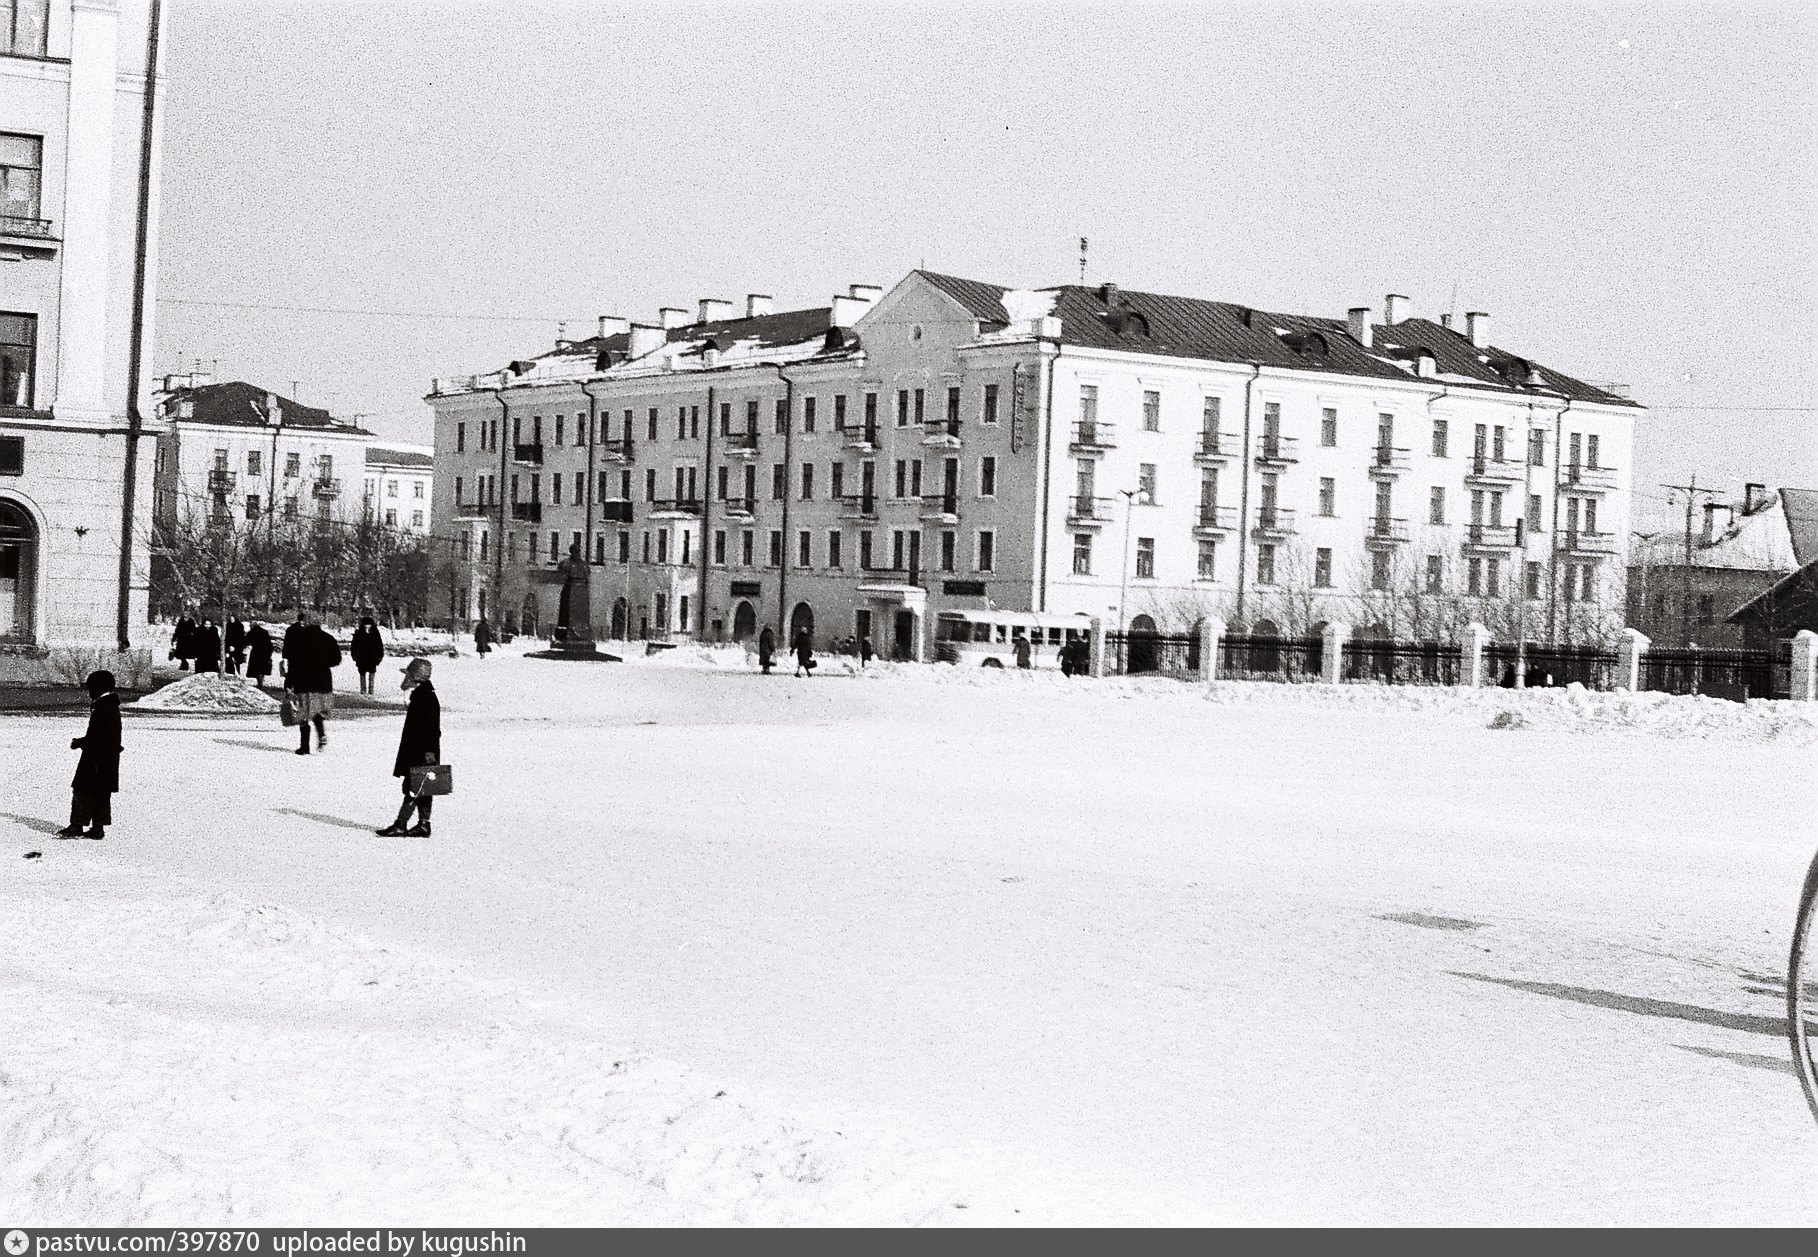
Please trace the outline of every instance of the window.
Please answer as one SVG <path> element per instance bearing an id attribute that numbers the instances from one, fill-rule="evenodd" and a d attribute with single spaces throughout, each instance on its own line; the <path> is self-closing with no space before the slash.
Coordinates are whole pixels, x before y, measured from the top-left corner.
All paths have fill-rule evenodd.
<path id="1" fill-rule="evenodd" d="M 1448 456 L 1448 440 L 1449 428 L 1448 421 L 1443 419 L 1435 419 L 1432 423 L 1431 446 L 1432 457 L 1443 458 Z"/>
<path id="2" fill-rule="evenodd" d="M 1526 563 L 1525 578 L 1525 598 L 1532 600 L 1539 599 L 1542 595 L 1542 568 L 1539 562 L 1530 561 Z"/>
<path id="3" fill-rule="evenodd" d="M 1474 557 L 1469 560 L 1467 571 L 1467 593 L 1473 596 L 1481 596 L 1483 589 L 1483 559 Z"/>
<path id="4" fill-rule="evenodd" d="M 262 451 L 254 450 L 248 452 L 246 469 L 248 477 L 257 477 L 262 475 Z M 459 495 L 457 490 L 457 500 Z"/>
<path id="5" fill-rule="evenodd" d="M 800 499 L 804 501 L 812 500 L 814 496 L 814 463 L 805 463 L 801 466 L 800 487 Z"/>
<path id="6" fill-rule="evenodd" d="M 798 567 L 807 568 L 812 567 L 812 533 L 808 530 L 801 530 L 798 535 Z"/>
<path id="7" fill-rule="evenodd" d="M 647 413 L 647 439 L 654 441 L 658 438 L 658 409 L 652 406 Z"/>
<path id="8" fill-rule="evenodd" d="M 923 465 L 921 459 L 916 459 L 911 462 L 910 470 L 911 474 L 910 497 L 920 498 L 922 490 L 922 469 Z"/>
<path id="9" fill-rule="evenodd" d="M 1597 530 L 1597 499 L 1587 497 L 1584 501 L 1584 531 L 1589 534 L 1596 534 Z"/>
<path id="10" fill-rule="evenodd" d="M 413 484 L 412 498 L 417 500 L 421 500 L 425 497 L 424 484 L 420 481 L 415 481 Z"/>
<path id="11" fill-rule="evenodd" d="M 1580 567 L 1579 571 L 1581 583 L 1580 592 L 1581 599 L 1586 602 L 1595 601 L 1595 567 L 1589 563 Z"/>
<path id="12" fill-rule="evenodd" d="M 555 505 L 560 505 L 563 499 L 562 486 L 562 473 L 557 472 L 551 474 L 551 502 Z"/>
<path id="13" fill-rule="evenodd" d="M 1321 422 L 1321 446 L 1329 448 L 1337 447 L 1337 431 L 1338 417 L 1336 408 L 1326 406 L 1322 409 Z"/>
<path id="14" fill-rule="evenodd" d="M 909 418 L 909 397 L 908 390 L 899 390 L 897 399 L 896 426 L 900 428 L 908 426 Z"/>
<path id="15" fill-rule="evenodd" d="M 456 453 L 464 452 L 465 448 L 465 423 L 457 423 L 456 428 Z"/>
<path id="16" fill-rule="evenodd" d="M 846 394 L 837 394 L 834 398 L 834 416 L 833 425 L 836 431 L 845 429 L 846 424 L 847 402 Z"/>
<path id="17" fill-rule="evenodd" d="M 1430 594 L 1440 594 L 1443 590 L 1443 559 L 1441 555 L 1431 554 L 1426 557 L 1426 578 L 1425 591 Z"/>
<path id="18" fill-rule="evenodd" d="M 36 234 L 46 229 L 39 226 L 41 203 L 42 140 L 36 136 L 0 132 L 0 218 L 15 220 L 10 226 L 15 230 Z M 0 27 L 4 26 L 6 19 L 5 9 L 0 9 Z M 26 7 L 30 7 L 33 0 L 26 0 Z"/>
<path id="19" fill-rule="evenodd" d="M 1599 451 L 1600 439 L 1597 434 L 1587 434 L 1586 441 L 1586 466 L 1591 469 L 1599 468 Z"/>
<path id="20" fill-rule="evenodd" d="M 977 535 L 977 560 L 974 569 L 982 573 L 994 572 L 995 557 L 994 553 L 995 533 L 990 530 L 981 530 Z"/>
<path id="21" fill-rule="evenodd" d="M 1375 591 L 1385 591 L 1390 588 L 1392 555 L 1388 551 L 1376 550 L 1371 552 L 1371 588 Z"/>
<path id="22" fill-rule="evenodd" d="M 781 567 L 783 563 L 783 533 L 779 528 L 769 531 L 768 560 L 768 565 L 772 567 Z"/>
<path id="23" fill-rule="evenodd" d="M 397 523 L 397 513 L 395 509 L 387 509 L 385 513 L 385 525 L 395 527 Z M 286 512 L 287 517 L 294 517 L 296 513 L 296 498 L 287 499 Z M 534 550 L 534 534 L 532 540 Z"/>
<path id="24" fill-rule="evenodd" d="M 1154 579 L 1155 544 L 1153 538 L 1139 536 L 1136 540 L 1136 576 L 1140 579 Z"/>
<path id="25" fill-rule="evenodd" d="M 803 406 L 803 417 L 802 432 L 807 433 L 814 433 L 816 429 L 816 398 L 812 396 L 804 397 Z"/>
<path id="26" fill-rule="evenodd" d="M 1260 544 L 1257 549 L 1256 576 L 1258 585 L 1273 585 L 1275 581 L 1275 566 L 1276 548 L 1274 544 Z"/>
<path id="27" fill-rule="evenodd" d="M 1098 389 L 1096 385 L 1082 385 L 1080 389 L 1079 408 L 1079 419 L 1082 424 L 1093 424 L 1097 421 Z"/>
<path id="28" fill-rule="evenodd" d="M 925 414 L 924 408 L 925 402 L 925 390 L 917 387 L 914 391 L 914 423 L 920 425 L 924 422 Z"/>
<path id="29" fill-rule="evenodd" d="M 874 431 L 877 423 L 878 415 L 878 393 L 868 391 L 865 395 L 864 416 L 865 426 L 868 432 Z"/>
<path id="30" fill-rule="evenodd" d="M 843 497 L 843 464 L 838 462 L 830 463 L 830 484 L 829 493 L 832 498 L 837 499 Z"/>
<path id="31" fill-rule="evenodd" d="M 656 559 L 659 564 L 666 564 L 669 560 L 669 542 L 670 534 L 668 528 L 663 528 L 656 533 L 657 548 L 656 553 Z"/>
<path id="32" fill-rule="evenodd" d="M 892 545 L 892 570 L 905 570 L 905 533 L 900 530 L 893 530 L 891 535 Z"/>
<path id="33" fill-rule="evenodd" d="M 1200 503 L 1202 521 L 1210 522 L 1215 517 L 1218 500 L 1218 469 L 1209 468 L 1202 471 Z"/>
<path id="34" fill-rule="evenodd" d="M 1330 588 L 1332 583 L 1332 552 L 1330 548 L 1321 547 L 1316 549 L 1315 556 L 1314 585 L 1320 588 Z"/>
<path id="35" fill-rule="evenodd" d="M 1492 460 L 1498 463 L 1505 461 L 1505 428 L 1501 425 L 1497 425 L 1493 428 L 1492 439 Z"/>
<path id="36" fill-rule="evenodd" d="M 951 573 L 955 570 L 956 554 L 956 533 L 951 530 L 943 530 L 940 535 L 940 547 L 939 551 L 940 571 L 944 573 Z"/>
<path id="37" fill-rule="evenodd" d="M 827 566 L 832 569 L 839 569 L 842 565 L 842 546 L 843 534 L 837 529 L 828 531 L 826 539 L 827 551 Z"/>
<path id="38" fill-rule="evenodd" d="M 772 468 L 771 500 L 782 500 L 786 494 L 786 466 L 782 463 L 774 463 Z"/>
<path id="39" fill-rule="evenodd" d="M 711 557 L 712 564 L 724 566 L 726 553 L 726 531 L 717 528 L 713 533 Z"/>
<path id="40" fill-rule="evenodd" d="M 897 459 L 894 464 L 894 496 L 899 499 L 906 497 L 907 479 L 907 460 Z"/>
<path id="41" fill-rule="evenodd" d="M 1501 596 L 1501 559 L 1491 558 L 1486 561 L 1486 595 L 1493 598 Z"/>
<path id="42" fill-rule="evenodd" d="M 787 399 L 779 399 L 775 402 L 773 424 L 773 433 L 781 435 L 787 433 L 789 424 L 789 407 Z"/>
<path id="43" fill-rule="evenodd" d="M 1199 579 L 1209 581 L 1217 579 L 1216 574 L 1217 541 L 1210 539 L 1203 539 L 1198 542 L 1196 575 Z"/>
<path id="44" fill-rule="evenodd" d="M 720 435 L 728 437 L 731 433 L 731 403 L 720 403 Z"/>
<path id="45" fill-rule="evenodd" d="M 961 390 L 957 387 L 949 387 L 947 393 L 947 408 L 946 417 L 951 430 L 957 427 L 960 421 L 960 412 Z"/>
<path id="46" fill-rule="evenodd" d="M 1091 533 L 1076 533 L 1073 537 L 1073 559 L 1072 570 L 1075 575 L 1088 576 L 1092 574 L 1092 548 L 1093 538 Z"/>
<path id="47" fill-rule="evenodd" d="M 488 534 L 483 530 L 480 535 L 479 558 L 481 562 L 485 562 L 488 558 L 489 538 Z"/>
<path id="48" fill-rule="evenodd" d="M 423 512 L 419 510 L 412 512 L 412 527 L 417 528 L 423 527 L 424 519 Z"/>
<path id="49" fill-rule="evenodd" d="M 1155 390 L 1144 390 L 1143 395 L 1143 425 L 1145 431 L 1160 431 L 1160 393 Z"/>
<path id="50" fill-rule="evenodd" d="M 1542 526 L 1542 519 L 1543 501 L 1540 495 L 1530 495 L 1527 506 L 1526 527 L 1530 533 L 1538 532 Z"/>
<path id="51" fill-rule="evenodd" d="M 643 530 L 641 537 L 641 562 L 650 563 L 652 551 L 651 542 L 651 533 L 647 530 Z"/>
<path id="52" fill-rule="evenodd" d="M 983 390 L 983 399 L 982 422 L 986 424 L 996 424 L 998 420 L 998 406 L 999 386 L 995 384 L 986 384 Z"/>
<path id="53" fill-rule="evenodd" d="M 985 456 L 981 459 L 980 468 L 980 496 L 986 498 L 995 497 L 996 468 L 994 456 Z"/>
<path id="54" fill-rule="evenodd" d="M 1533 466 L 1545 466 L 1546 434 L 1544 429 L 1535 428 L 1530 431 L 1528 447 L 1528 463 Z"/>
<path id="55" fill-rule="evenodd" d="M 11 0 L 0 11 L 0 54 L 42 57 L 46 55 L 46 34 L 48 23 L 49 0 Z"/>
<path id="56" fill-rule="evenodd" d="M 741 563 L 748 568 L 754 564 L 754 544 L 755 534 L 753 530 L 742 530 L 741 537 Z"/>
<path id="57" fill-rule="evenodd" d="M 873 565 L 873 532 L 867 528 L 859 533 L 859 564 L 861 569 L 870 570 Z"/>
<path id="58" fill-rule="evenodd" d="M 1156 464 L 1139 464 L 1137 501 L 1145 505 L 1155 505 L 1156 497 Z"/>
<path id="59" fill-rule="evenodd" d="M 1335 478 L 1321 477 L 1319 484 L 1319 515 L 1327 517 L 1335 517 Z"/>
<path id="60" fill-rule="evenodd" d="M 676 440 L 684 440 L 688 437 L 687 424 L 687 406 L 678 406 L 677 417 Z"/>
<path id="61" fill-rule="evenodd" d="M 1218 438 L 1220 430 L 1222 406 L 1220 397 L 1209 396 L 1204 398 L 1202 413 L 1202 429 L 1203 447 L 1208 453 L 1217 452 Z"/>
<path id="62" fill-rule="evenodd" d="M 564 415 L 555 415 L 554 420 L 554 444 L 557 448 L 564 446 L 565 419 Z"/>
<path id="63" fill-rule="evenodd" d="M 260 515 L 261 503 L 260 495 L 252 494 L 245 497 L 245 511 L 246 517 L 249 521 L 258 519 Z"/>
<path id="64" fill-rule="evenodd" d="M 1446 489 L 1442 486 L 1432 486 L 1430 490 L 1429 515 L 1429 523 L 1433 525 L 1441 525 L 1445 524 L 1446 499 Z"/>

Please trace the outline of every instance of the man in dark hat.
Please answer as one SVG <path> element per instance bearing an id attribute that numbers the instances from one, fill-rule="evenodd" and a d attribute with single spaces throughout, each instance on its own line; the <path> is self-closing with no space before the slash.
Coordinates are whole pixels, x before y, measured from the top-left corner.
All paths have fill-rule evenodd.
<path id="1" fill-rule="evenodd" d="M 90 673 L 85 684 L 92 703 L 85 735 L 71 741 L 71 748 L 82 751 L 72 785 L 71 824 L 57 833 L 57 838 L 85 838 L 97 840 L 105 838 L 105 826 L 111 823 L 111 797 L 118 789 L 119 758 L 122 750 L 120 702 L 112 672 L 103 670 Z"/>

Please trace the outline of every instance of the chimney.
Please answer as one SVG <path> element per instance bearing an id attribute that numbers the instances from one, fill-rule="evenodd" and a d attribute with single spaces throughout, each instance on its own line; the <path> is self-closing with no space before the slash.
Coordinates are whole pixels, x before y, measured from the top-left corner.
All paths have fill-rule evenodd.
<path id="1" fill-rule="evenodd" d="M 1119 298 L 1119 289 L 1115 283 L 1107 281 L 1100 286 L 1100 295 L 1106 306 L 1112 309 L 1116 308 Z"/>
<path id="2" fill-rule="evenodd" d="M 746 306 L 746 318 L 754 318 L 772 314 L 774 310 L 774 302 L 772 296 L 752 293 L 747 295 Z"/>
<path id="3" fill-rule="evenodd" d="M 1474 347 L 1483 348 L 1488 347 L 1488 336 L 1487 325 L 1489 317 L 1487 313 L 1472 311 L 1465 314 L 1467 335 Z"/>
<path id="4" fill-rule="evenodd" d="M 1372 307 L 1353 307 L 1348 310 L 1348 333 L 1352 339 L 1368 350 L 1372 345 L 1371 330 Z"/>
<path id="5" fill-rule="evenodd" d="M 697 322 L 703 324 L 732 318 L 733 303 L 722 299 L 701 298 L 698 303 L 699 316 Z"/>
<path id="6" fill-rule="evenodd" d="M 1719 504 L 1713 503 L 1706 503 L 1703 508 L 1704 512 L 1704 523 L 1701 544 L 1708 546 L 1714 542 L 1716 534 L 1715 527 L 1715 514 L 1720 508 Z"/>
<path id="7" fill-rule="evenodd" d="M 852 284 L 849 288 L 849 293 L 852 298 L 863 302 L 868 306 L 875 303 L 881 296 L 884 288 L 875 285 L 861 284 Z"/>
<path id="8" fill-rule="evenodd" d="M 628 320 L 619 316 L 601 315 L 598 319 L 598 338 L 603 339 L 617 335 L 623 334 L 629 330 L 630 324 Z"/>
<path id="9" fill-rule="evenodd" d="M 851 328 L 869 307 L 867 303 L 857 298 L 846 295 L 836 295 L 832 297 L 829 321 L 831 326 L 838 328 Z"/>
<path id="10" fill-rule="evenodd" d="M 687 313 L 685 309 L 676 307 L 661 307 L 659 311 L 660 326 L 664 329 L 669 329 L 684 326 L 687 321 Z M 633 324 L 634 330 L 639 325 Z"/>
<path id="11" fill-rule="evenodd" d="M 1452 317 L 1450 313 L 1440 313 L 1439 319 L 1440 327 L 1450 329 L 1452 325 Z"/>
<path id="12" fill-rule="evenodd" d="M 1764 483 L 1746 483 L 1743 510 L 1744 514 L 1751 514 L 1767 505 L 1768 497 Z"/>
<path id="13" fill-rule="evenodd" d="M 633 359 L 640 358 L 651 353 L 666 343 L 665 327 L 634 323 L 629 324 L 629 356 Z M 681 311 L 664 310 L 662 314 L 685 313 Z"/>
<path id="14" fill-rule="evenodd" d="M 1416 375 L 1422 378 L 1432 378 L 1437 374 L 1435 357 L 1424 350 L 1420 350 L 1417 355 L 1416 362 Z"/>
<path id="15" fill-rule="evenodd" d="M 1394 325 L 1408 317 L 1408 310 L 1409 300 L 1406 296 L 1398 294 L 1390 294 L 1385 297 L 1384 320 L 1384 325 Z"/>

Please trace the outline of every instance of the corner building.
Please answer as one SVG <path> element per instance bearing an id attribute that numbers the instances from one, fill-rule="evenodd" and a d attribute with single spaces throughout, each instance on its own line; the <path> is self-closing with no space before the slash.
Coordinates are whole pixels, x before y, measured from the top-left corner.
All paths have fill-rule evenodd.
<path id="1" fill-rule="evenodd" d="M 447 613 L 540 632 L 549 627 L 562 577 L 555 567 L 575 547 L 594 563 L 594 624 L 614 636 L 748 637 L 769 624 L 784 642 L 805 626 L 819 644 L 865 633 L 886 656 L 928 658 L 932 617 L 944 609 L 1000 608 L 1094 615 L 1138 629 L 1181 632 L 1214 613 L 1237 628 L 1299 635 L 1338 619 L 1381 637 L 1438 637 L 1477 619 L 1499 636 L 1546 640 L 1599 637 L 1620 621 L 1634 402 L 1491 346 L 1486 315 L 1470 315 L 1467 329 L 1406 317 L 1403 297 L 1335 319 L 1283 315 L 1195 299 L 1074 286 L 1030 292 L 916 270 L 885 293 L 859 284 L 821 309 L 773 313 L 765 296 L 749 296 L 743 318 L 712 298 L 644 325 L 604 316 L 597 335 L 484 376 L 436 381 L 435 530 L 456 552 Z"/>

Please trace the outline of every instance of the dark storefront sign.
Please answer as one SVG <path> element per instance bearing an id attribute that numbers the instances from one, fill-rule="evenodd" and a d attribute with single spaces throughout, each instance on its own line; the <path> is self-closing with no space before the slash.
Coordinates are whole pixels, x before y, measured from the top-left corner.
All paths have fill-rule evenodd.
<path id="1" fill-rule="evenodd" d="M 948 580 L 943 582 L 942 589 L 943 594 L 955 596 L 966 596 L 981 597 L 985 595 L 985 585 L 984 581 L 966 580 Z"/>
<path id="2" fill-rule="evenodd" d="M 730 594 L 734 597 L 754 597 L 761 596 L 761 582 L 735 580 L 730 583 Z"/>
<path id="3" fill-rule="evenodd" d="M 24 464 L 24 437 L 0 436 L 0 475 L 18 476 L 23 474 Z"/>

